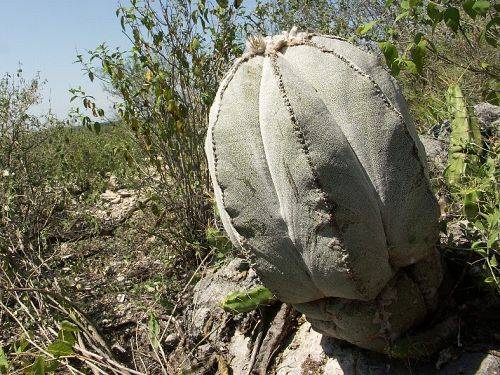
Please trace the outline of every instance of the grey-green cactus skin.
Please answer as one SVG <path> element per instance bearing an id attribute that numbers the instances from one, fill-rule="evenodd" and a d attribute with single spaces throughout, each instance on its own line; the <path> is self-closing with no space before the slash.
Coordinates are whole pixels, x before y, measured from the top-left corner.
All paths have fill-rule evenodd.
<path id="1" fill-rule="evenodd" d="M 441 282 L 440 262 L 434 247 L 438 234 L 438 207 L 428 183 L 423 149 L 410 118 L 406 104 L 394 80 L 373 56 L 339 38 L 292 32 L 275 37 L 251 40 L 249 51 L 236 61 L 222 82 L 211 109 L 206 142 L 206 152 L 215 196 L 224 226 L 232 242 L 247 254 L 264 284 L 285 302 L 293 304 L 309 318 L 314 327 L 320 331 L 370 349 L 381 351 L 394 339 L 424 318 L 436 302 L 437 288 Z"/>

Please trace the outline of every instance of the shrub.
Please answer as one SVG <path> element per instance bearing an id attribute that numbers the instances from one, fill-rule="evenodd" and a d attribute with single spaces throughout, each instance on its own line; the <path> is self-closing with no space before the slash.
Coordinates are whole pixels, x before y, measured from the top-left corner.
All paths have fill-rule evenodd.
<path id="1" fill-rule="evenodd" d="M 214 96 L 218 81 L 222 73 L 233 57 L 242 51 L 236 37 L 241 26 L 235 21 L 242 16 L 237 7 L 220 0 L 216 6 L 202 1 L 196 4 L 186 0 L 175 0 L 156 7 L 149 1 L 132 1 L 130 7 L 121 7 L 116 10 L 123 29 L 134 45 L 130 53 L 110 50 L 105 44 L 90 52 L 90 62 L 79 56 L 91 79 L 97 77 L 109 83 L 110 90 L 122 100 L 116 109 L 122 122 L 133 134 L 161 181 L 161 188 L 156 188 L 156 195 L 170 215 L 159 214 L 164 227 L 169 227 L 177 239 L 191 243 L 204 240 L 205 227 L 213 216 L 207 199 L 208 181 L 203 145 L 208 109 Z M 82 93 L 78 93 L 86 106 L 92 110 L 94 115 L 103 115 L 102 110 L 95 110 L 95 103 Z M 81 118 L 88 125 L 92 120 L 86 115 Z M 90 63 L 98 61 L 97 66 Z"/>
<path id="2" fill-rule="evenodd" d="M 92 339 L 87 328 L 92 325 L 74 304 L 53 288 L 53 280 L 48 260 L 54 255 L 51 243 L 64 228 L 71 211 L 78 199 L 80 212 L 85 209 L 85 197 L 98 193 L 107 181 L 110 172 L 125 176 L 128 170 L 123 158 L 114 157 L 117 148 L 128 147 L 122 136 L 109 129 L 111 137 L 97 136 L 86 129 L 67 127 L 49 114 L 38 116 L 32 115 L 32 109 L 40 100 L 40 87 L 42 83 L 38 77 L 27 81 L 19 70 L 15 75 L 7 74 L 0 80 L 0 324 L 0 373 L 29 369 L 30 373 L 42 374 L 62 368 L 75 372 L 76 336 L 85 343 L 87 349 L 109 354 L 109 349 Z"/>

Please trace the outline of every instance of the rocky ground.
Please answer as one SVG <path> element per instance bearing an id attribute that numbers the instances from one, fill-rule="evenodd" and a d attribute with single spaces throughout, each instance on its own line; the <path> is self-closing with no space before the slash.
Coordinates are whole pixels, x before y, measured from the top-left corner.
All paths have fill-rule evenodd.
<path id="1" fill-rule="evenodd" d="M 155 218 L 148 209 L 147 192 L 121 188 L 111 176 L 108 188 L 85 214 L 86 229 L 81 231 L 70 230 L 71 236 L 62 235 L 57 240 L 55 256 L 50 260 L 54 287 L 65 292 L 85 313 L 106 340 L 116 358 L 147 373 L 174 373 L 181 368 L 190 373 L 250 374 L 475 374 L 500 374 L 500 345 L 498 309 L 480 295 L 465 307 L 463 301 L 471 299 L 460 280 L 450 281 L 451 292 L 445 296 L 445 306 L 461 317 L 461 330 L 449 347 L 426 361 L 398 361 L 359 349 L 340 341 L 323 337 L 312 329 L 302 316 L 289 307 L 278 303 L 258 311 L 234 316 L 223 311 L 220 306 L 222 300 L 232 291 L 245 290 L 259 283 L 258 278 L 243 259 L 228 259 L 225 265 L 190 273 L 181 258 L 166 251 L 166 241 L 153 231 Z M 436 183 L 441 206 L 447 205 L 446 196 L 439 188 L 439 180 L 446 163 L 447 150 L 446 123 L 422 138 L 429 160 L 429 167 Z M 467 223 L 455 222 L 449 225 L 441 240 L 441 251 L 445 252 L 449 245 L 464 247 L 470 245 L 463 229 Z M 476 110 L 484 132 L 494 132 L 500 118 L 498 109 L 481 104 Z M 460 272 L 451 262 L 449 269 L 452 276 L 460 278 Z M 151 351 L 154 341 L 159 339 L 161 349 Z"/>
<path id="2" fill-rule="evenodd" d="M 174 363 L 181 357 L 181 364 L 197 373 L 271 374 L 331 374 L 336 375 L 365 374 L 500 374 L 500 344 L 498 308 L 487 296 L 471 296 L 468 292 L 469 287 L 464 282 L 464 271 L 456 267 L 452 261 L 447 261 L 448 275 L 444 284 L 442 296 L 442 307 L 429 321 L 438 316 L 459 315 L 459 329 L 448 347 L 431 357 L 421 360 L 398 360 L 357 348 L 344 342 L 323 336 L 312 329 L 310 324 L 298 313 L 288 306 L 279 303 L 251 313 L 233 316 L 223 311 L 220 303 L 230 292 L 246 290 L 259 284 L 258 278 L 243 259 L 235 259 L 218 270 L 209 271 L 195 287 L 192 306 L 187 309 L 184 315 L 187 337 L 172 353 L 170 357 Z M 443 220 L 447 215 L 447 197 L 442 185 L 442 178 L 447 159 L 449 124 L 445 124 L 421 137 L 427 154 L 430 173 L 442 210 Z M 469 247 L 471 244 L 466 232 L 467 223 L 463 221 L 451 221 L 442 233 L 439 249 L 442 254 L 450 249 Z M 496 131 L 500 115 L 498 108 L 484 103 L 476 106 L 476 112 L 483 132 L 490 136 Z M 189 347 L 193 355 L 186 356 Z"/>
<path id="3" fill-rule="evenodd" d="M 139 359 L 144 362 L 143 368 L 146 373 L 158 373 L 156 359 L 150 359 L 151 321 L 163 325 L 178 298 L 179 291 L 183 288 L 187 274 L 180 258 L 166 251 L 168 241 L 159 237 L 154 227 L 155 216 L 148 207 L 149 192 L 122 188 L 117 185 L 115 177 L 111 176 L 107 189 L 89 209 L 84 212 L 78 212 L 71 218 L 67 233 L 59 233 L 53 255 L 49 263 L 51 269 L 54 289 L 69 297 L 86 316 L 105 339 L 112 353 L 118 361 L 132 366 Z"/>
<path id="4" fill-rule="evenodd" d="M 193 305 L 186 314 L 186 325 L 189 336 L 184 346 L 180 345 L 171 355 L 173 362 L 182 357 L 182 362 L 191 366 L 192 371 L 199 373 L 268 374 L 288 375 L 295 374 L 330 374 L 334 375 L 373 374 L 500 374 L 500 358 L 499 345 L 479 346 L 467 340 L 459 345 L 461 338 L 457 332 L 456 341 L 432 358 L 420 361 L 390 359 L 383 355 L 362 350 L 344 342 L 323 336 L 313 330 L 305 319 L 288 306 L 278 303 L 260 311 L 234 316 L 224 312 L 221 307 L 221 302 L 230 292 L 245 290 L 258 284 L 258 279 L 244 259 L 236 259 L 215 272 L 209 272 L 198 284 L 195 288 Z M 187 347 L 193 347 L 194 357 L 186 358 Z M 489 324 L 499 323 L 493 319 Z"/>

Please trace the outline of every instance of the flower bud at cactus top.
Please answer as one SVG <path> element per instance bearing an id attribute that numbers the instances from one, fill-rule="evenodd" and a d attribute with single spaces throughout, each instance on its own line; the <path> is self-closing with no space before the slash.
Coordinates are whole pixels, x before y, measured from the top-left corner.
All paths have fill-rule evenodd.
<path id="1" fill-rule="evenodd" d="M 410 118 L 406 104 L 394 80 L 379 63 L 377 58 L 339 38 L 302 33 L 294 30 L 272 37 L 252 37 L 247 43 L 247 52 L 237 60 L 221 83 L 211 110 L 206 143 L 206 151 L 216 199 L 224 226 L 232 242 L 246 253 L 265 285 L 286 303 L 306 304 L 331 298 L 365 301 L 373 301 L 401 269 L 433 255 L 438 233 L 438 209 L 426 175 L 423 149 Z M 405 277 L 406 284 L 413 282 Z"/>

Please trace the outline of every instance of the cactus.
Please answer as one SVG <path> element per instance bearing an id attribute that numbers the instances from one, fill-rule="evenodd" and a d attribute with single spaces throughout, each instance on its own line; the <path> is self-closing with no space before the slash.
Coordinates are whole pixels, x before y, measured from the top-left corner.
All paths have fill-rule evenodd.
<path id="1" fill-rule="evenodd" d="M 448 158 L 448 164 L 445 172 L 445 176 L 449 184 L 456 184 L 466 174 L 466 166 L 468 163 L 477 165 L 480 161 L 478 156 L 481 152 L 482 138 L 477 118 L 469 116 L 465 100 L 459 85 L 453 84 L 448 88 L 447 95 L 447 103 L 449 111 L 452 116 L 449 153 Z"/>
<path id="2" fill-rule="evenodd" d="M 283 301 L 291 304 L 304 313 L 316 330 L 372 350 L 383 351 L 405 332 L 423 319 L 436 303 L 437 288 L 441 282 L 440 262 L 434 246 L 438 237 L 438 207 L 429 186 L 423 149 L 409 115 L 406 104 L 395 82 L 375 57 L 340 38 L 299 32 L 293 30 L 273 37 L 251 37 L 247 43 L 247 52 L 237 60 L 222 81 L 211 109 L 206 142 L 206 152 L 216 200 L 224 227 L 231 241 L 246 254 L 265 286 Z"/>

